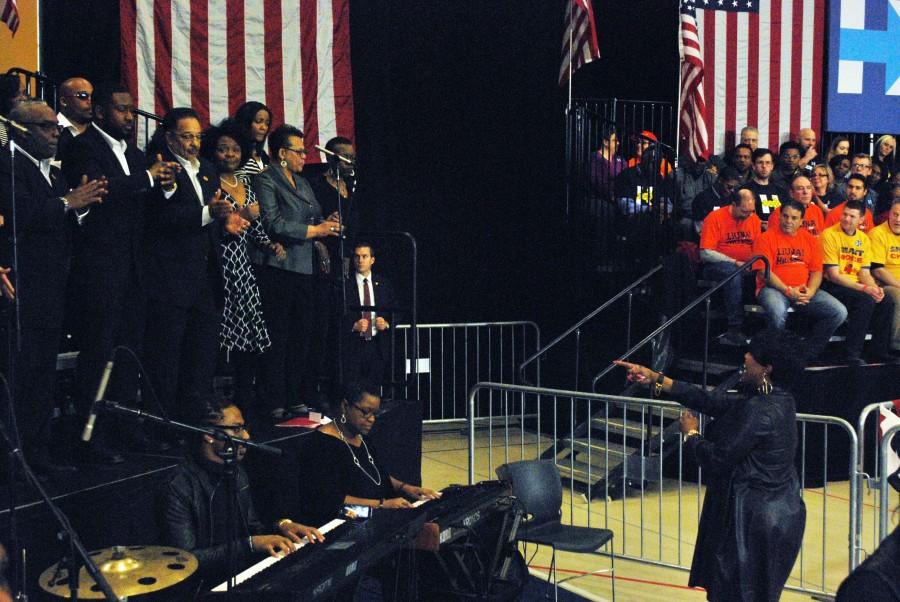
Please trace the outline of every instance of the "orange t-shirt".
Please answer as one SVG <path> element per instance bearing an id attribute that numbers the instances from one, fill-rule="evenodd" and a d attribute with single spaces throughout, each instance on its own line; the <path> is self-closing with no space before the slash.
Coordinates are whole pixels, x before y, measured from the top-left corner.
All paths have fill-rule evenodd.
<path id="1" fill-rule="evenodd" d="M 812 203 L 806 207 L 801 224 L 801 229 L 805 229 L 810 232 L 813 236 L 819 236 L 824 229 L 825 217 L 820 207 Z M 769 218 L 770 228 L 778 227 L 781 211 L 781 207 L 777 207 L 772 213 Z"/>
<path id="2" fill-rule="evenodd" d="M 711 213 L 704 219 L 701 232 L 700 243 L 700 249 L 714 250 L 738 261 L 746 261 L 752 257 L 752 248 L 754 241 L 761 235 L 761 222 L 757 214 L 752 214 L 746 219 L 738 221 L 731 215 L 732 205 L 728 204 Z"/>
<path id="3" fill-rule="evenodd" d="M 835 224 L 839 223 L 846 201 L 831 209 L 826 217 L 824 227 L 821 231 Z M 875 228 L 874 220 L 871 211 L 866 208 L 865 214 L 859 225 L 859 229 L 865 232 L 870 231 Z"/>
<path id="4" fill-rule="evenodd" d="M 769 260 L 772 272 L 787 286 L 796 287 L 807 285 L 810 272 L 821 272 L 823 268 L 822 250 L 818 239 L 805 229 L 799 228 L 795 236 L 789 236 L 782 231 L 780 227 L 771 227 L 755 241 L 752 251 L 753 255 L 763 255 Z M 757 281 L 757 295 L 765 284 L 760 271 Z M 764 265 L 759 262 L 753 268 L 763 270 Z"/>

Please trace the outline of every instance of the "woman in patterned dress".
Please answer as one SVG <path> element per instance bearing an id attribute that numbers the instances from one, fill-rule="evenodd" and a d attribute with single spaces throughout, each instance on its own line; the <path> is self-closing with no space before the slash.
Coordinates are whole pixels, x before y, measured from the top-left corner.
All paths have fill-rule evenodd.
<path id="1" fill-rule="evenodd" d="M 254 101 L 249 101 L 240 106 L 234 115 L 234 121 L 240 133 L 249 143 L 247 155 L 242 161 L 239 173 L 250 177 L 264 170 L 269 165 L 270 159 L 264 148 L 267 135 L 271 128 L 272 111 L 264 104 Z"/>
<path id="2" fill-rule="evenodd" d="M 253 398 L 253 386 L 257 356 L 271 344 L 263 316 L 259 293 L 252 269 L 247 246 L 252 243 L 282 258 L 285 250 L 278 244 L 271 241 L 259 222 L 259 207 L 248 176 L 237 172 L 248 153 L 249 144 L 245 142 L 236 124 L 226 121 L 218 127 L 211 127 L 204 136 L 201 153 L 213 162 L 220 177 L 220 188 L 235 210 L 251 223 L 251 227 L 239 236 L 225 236 L 222 240 L 222 257 L 224 288 L 224 306 L 220 336 L 220 347 L 225 350 L 228 363 L 233 366 L 235 380 L 234 401 L 246 411 Z"/>

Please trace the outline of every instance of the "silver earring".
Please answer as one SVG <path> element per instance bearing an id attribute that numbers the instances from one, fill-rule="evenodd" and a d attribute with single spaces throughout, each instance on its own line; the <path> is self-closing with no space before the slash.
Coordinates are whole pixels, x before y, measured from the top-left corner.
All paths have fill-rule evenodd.
<path id="1" fill-rule="evenodd" d="M 281 167 L 286 167 L 287 165 L 287 161 L 282 159 L 280 162 Z"/>
<path id="2" fill-rule="evenodd" d="M 347 414 L 342 413 L 340 420 L 341 424 L 345 424 L 347 422 L 346 415 Z"/>

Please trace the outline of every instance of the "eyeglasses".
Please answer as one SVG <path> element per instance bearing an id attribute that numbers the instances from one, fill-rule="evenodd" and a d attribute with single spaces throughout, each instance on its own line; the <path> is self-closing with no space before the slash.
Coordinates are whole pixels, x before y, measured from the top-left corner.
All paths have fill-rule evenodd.
<path id="1" fill-rule="evenodd" d="M 244 432 L 246 432 L 246 425 L 239 424 L 237 425 L 213 425 L 213 428 L 221 429 L 222 430 L 231 432 L 235 435 L 239 435 Z"/>
<path id="2" fill-rule="evenodd" d="M 360 414 L 363 419 L 367 420 L 367 419 L 376 417 L 381 415 L 382 411 L 380 407 L 374 410 L 366 410 L 355 404 L 351 404 Z"/>
<path id="3" fill-rule="evenodd" d="M 84 91 L 81 91 L 70 94 L 64 95 L 64 97 L 69 97 L 76 98 L 80 100 L 87 100 L 91 98 L 91 93 Z"/>
<path id="4" fill-rule="evenodd" d="M 304 149 L 297 149 L 289 147 L 283 147 L 285 150 L 294 152 L 298 154 L 300 156 L 307 156 L 308 152 Z"/>
<path id="5" fill-rule="evenodd" d="M 180 139 L 185 142 L 190 142 L 195 140 L 201 143 L 204 137 L 204 134 L 180 133 L 176 135 Z"/>
<path id="6" fill-rule="evenodd" d="M 873 167 L 870 165 L 858 163 L 856 163 L 851 165 L 852 168 L 863 169 L 870 169 Z"/>
<path id="7" fill-rule="evenodd" d="M 57 121 L 49 121 L 36 122 L 26 121 L 22 121 L 18 123 L 25 125 L 32 125 L 48 133 L 54 130 L 59 130 L 59 125 Z"/>
<path id="8" fill-rule="evenodd" d="M 809 177 L 814 178 L 828 178 L 828 174 L 820 173 L 815 173 L 815 172 Z"/>

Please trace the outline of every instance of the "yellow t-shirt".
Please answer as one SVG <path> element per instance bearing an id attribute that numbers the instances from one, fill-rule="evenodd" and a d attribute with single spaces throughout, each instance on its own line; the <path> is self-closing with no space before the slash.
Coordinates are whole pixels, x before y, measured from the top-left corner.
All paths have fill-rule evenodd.
<path id="1" fill-rule="evenodd" d="M 824 266 L 838 266 L 840 273 L 859 283 L 858 273 L 861 269 L 870 267 L 872 253 L 870 240 L 866 234 L 859 228 L 852 237 L 844 234 L 839 223 L 824 230 L 821 236 Z"/>
<path id="2" fill-rule="evenodd" d="M 869 232 L 868 236 L 870 237 L 872 251 L 871 262 L 883 265 L 887 270 L 891 274 L 896 278 L 900 278 L 900 235 L 894 234 L 890 228 L 889 223 L 884 222 Z"/>

